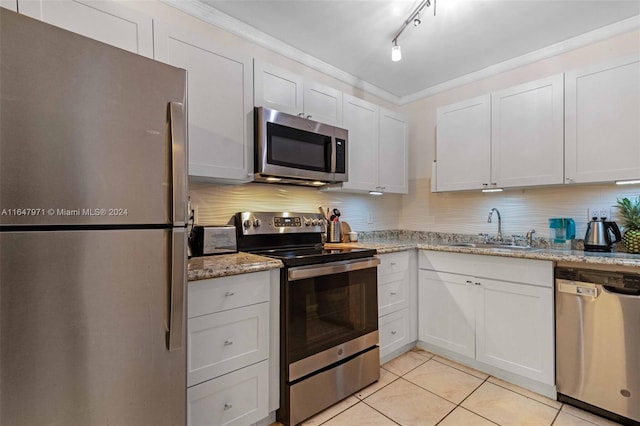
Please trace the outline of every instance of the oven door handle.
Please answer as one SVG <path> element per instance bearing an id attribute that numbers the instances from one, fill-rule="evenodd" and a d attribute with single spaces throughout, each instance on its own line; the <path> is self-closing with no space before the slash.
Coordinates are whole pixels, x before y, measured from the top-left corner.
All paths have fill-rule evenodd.
<path id="1" fill-rule="evenodd" d="M 364 269 L 373 268 L 380 264 L 380 260 L 376 257 L 371 258 L 333 262 L 316 265 L 293 267 L 288 269 L 288 281 L 293 281 L 316 277 L 360 270 Z"/>

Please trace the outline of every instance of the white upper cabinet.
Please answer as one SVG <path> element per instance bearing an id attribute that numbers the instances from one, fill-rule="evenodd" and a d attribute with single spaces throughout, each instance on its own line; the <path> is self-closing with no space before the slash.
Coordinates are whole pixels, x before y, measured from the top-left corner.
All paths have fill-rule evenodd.
<path id="1" fill-rule="evenodd" d="M 255 106 L 261 106 L 294 115 L 304 115 L 303 98 L 303 80 L 302 76 L 270 64 L 255 60 L 254 63 L 254 102 Z"/>
<path id="2" fill-rule="evenodd" d="M 1 7 L 17 12 L 17 0 L 0 0 L 0 7 Z"/>
<path id="3" fill-rule="evenodd" d="M 348 182 L 344 182 L 342 188 L 350 190 L 365 191 L 375 190 L 379 187 L 378 180 L 378 152 L 379 130 L 379 107 L 371 103 L 344 93 L 343 98 L 343 127 L 349 131 L 348 150 Z"/>
<path id="4" fill-rule="evenodd" d="M 437 161 L 436 178 L 436 191 L 449 191 L 471 189 L 478 189 L 489 186 L 490 182 L 491 142 L 491 98 L 488 94 L 437 109 L 436 150 Z"/>
<path id="5" fill-rule="evenodd" d="M 20 0 L 19 9 L 20 13 L 96 40 L 148 57 L 153 58 L 153 27 L 152 18 L 119 3 L 107 1 L 91 1 L 69 0 L 52 1 L 42 0 Z"/>
<path id="6" fill-rule="evenodd" d="M 199 180 L 228 182 L 248 181 L 253 171 L 252 163 L 253 145 L 252 58 L 237 51 L 223 47 L 210 38 L 193 34 L 180 28 L 162 23 L 156 21 L 154 34 L 155 44 L 155 59 L 188 70 L 189 176 Z"/>
<path id="7" fill-rule="evenodd" d="M 400 193 L 408 193 L 408 125 L 406 117 L 403 115 L 381 107 L 379 116 L 379 185 L 383 192 Z"/>
<path id="8" fill-rule="evenodd" d="M 309 118 L 313 120 L 340 127 L 342 123 L 342 112 L 343 102 L 342 91 L 314 82 L 304 81 L 304 94 L 303 99 L 305 117 Z"/>
<path id="9" fill-rule="evenodd" d="M 374 191 L 392 193 L 408 193 L 408 126 L 406 116 L 344 93 L 343 98 L 343 127 L 349 131 L 349 157 L 348 182 L 344 182 L 341 187 L 330 189 L 338 189 L 347 192 L 365 192 Z"/>
<path id="10" fill-rule="evenodd" d="M 563 75 L 558 75 L 527 83 L 437 109 L 436 174 L 436 191 L 445 191 L 533 186 L 563 183 Z"/>
<path id="11" fill-rule="evenodd" d="M 640 53 L 627 56 L 565 73 L 566 97 L 565 130 L 565 169 L 566 183 L 599 182 L 640 178 Z"/>
<path id="12" fill-rule="evenodd" d="M 563 184 L 564 117 L 563 98 L 563 75 L 559 74 L 547 78 L 527 83 L 496 92 L 491 94 L 491 181 L 499 187 L 513 187 L 554 184 Z"/>
<path id="13" fill-rule="evenodd" d="M 254 104 L 290 114 L 308 118 L 312 120 L 332 125 L 340 126 L 342 119 L 342 92 L 336 89 L 311 81 L 304 80 L 302 76 L 270 64 L 254 60 Z"/>

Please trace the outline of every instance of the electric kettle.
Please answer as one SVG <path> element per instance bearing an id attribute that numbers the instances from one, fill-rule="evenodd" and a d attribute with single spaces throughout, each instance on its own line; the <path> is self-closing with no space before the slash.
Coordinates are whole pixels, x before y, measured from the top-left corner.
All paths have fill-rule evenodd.
<path id="1" fill-rule="evenodd" d="M 588 224 L 584 240 L 584 250 L 591 252 L 610 252 L 614 243 L 621 241 L 622 237 L 619 228 L 615 222 L 609 222 L 605 221 L 606 218 L 598 219 L 594 216 Z M 612 236 L 615 238 L 612 241 Z"/>

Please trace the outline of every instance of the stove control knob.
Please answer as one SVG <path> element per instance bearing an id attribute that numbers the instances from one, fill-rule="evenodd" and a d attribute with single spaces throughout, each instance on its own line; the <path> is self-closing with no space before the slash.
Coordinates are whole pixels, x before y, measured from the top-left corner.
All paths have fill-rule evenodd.
<path id="1" fill-rule="evenodd" d="M 250 228 L 252 224 L 251 220 L 247 219 L 243 221 L 243 224 L 244 228 Z"/>
<path id="2" fill-rule="evenodd" d="M 256 228 L 261 226 L 261 220 L 259 219 L 255 219 L 253 223 L 253 226 L 256 227 Z"/>
<path id="3" fill-rule="evenodd" d="M 318 226 L 319 222 L 318 219 L 312 219 L 312 225 L 314 226 Z"/>
<path id="4" fill-rule="evenodd" d="M 305 218 L 304 221 L 304 225 L 306 226 L 310 226 L 312 224 L 312 220 L 308 218 Z"/>

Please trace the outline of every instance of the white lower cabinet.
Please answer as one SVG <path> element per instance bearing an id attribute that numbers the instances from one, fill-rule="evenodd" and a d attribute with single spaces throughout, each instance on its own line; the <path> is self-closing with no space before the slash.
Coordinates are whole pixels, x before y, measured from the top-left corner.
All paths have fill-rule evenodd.
<path id="1" fill-rule="evenodd" d="M 554 386 L 555 380 L 553 301 L 553 262 L 544 261 L 452 253 L 420 251 L 419 290 L 419 340 L 428 344 L 429 348 L 442 349 L 448 354 L 457 354 L 470 361 L 472 366 L 482 369 L 485 365 L 493 368 L 490 372 L 502 371 L 549 386 Z"/>
<path id="2" fill-rule="evenodd" d="M 395 356 L 395 352 L 416 341 L 417 337 L 417 279 L 416 275 L 417 267 L 416 252 L 412 250 L 378 255 L 381 262 L 378 268 L 378 302 L 379 324 L 379 339 L 381 361 L 385 362 Z"/>
<path id="3" fill-rule="evenodd" d="M 189 388 L 187 392 L 187 407 L 188 425 L 197 426 L 250 425 L 263 418 L 268 414 L 268 393 L 269 387 L 268 362 L 264 361 Z"/>
<path id="4" fill-rule="evenodd" d="M 419 316 L 420 320 L 419 333 L 420 340 L 472 358 L 475 357 L 475 308 L 473 288 L 473 284 L 467 276 L 420 269 L 419 274 Z"/>
<path id="5" fill-rule="evenodd" d="M 552 385 L 554 384 L 554 356 L 553 289 L 515 283 L 498 281 L 482 278 L 476 289 L 476 360 L 528 378 Z"/>
<path id="6" fill-rule="evenodd" d="M 188 426 L 250 425 L 265 418 L 279 406 L 278 366 L 279 362 L 278 341 L 279 319 L 279 270 L 273 270 L 189 282 L 187 336 L 187 378 Z"/>
<path id="7" fill-rule="evenodd" d="M 379 318 L 379 342 L 381 357 L 401 348 L 407 344 L 416 340 L 410 338 L 409 314 L 408 309 L 403 309 Z"/>

